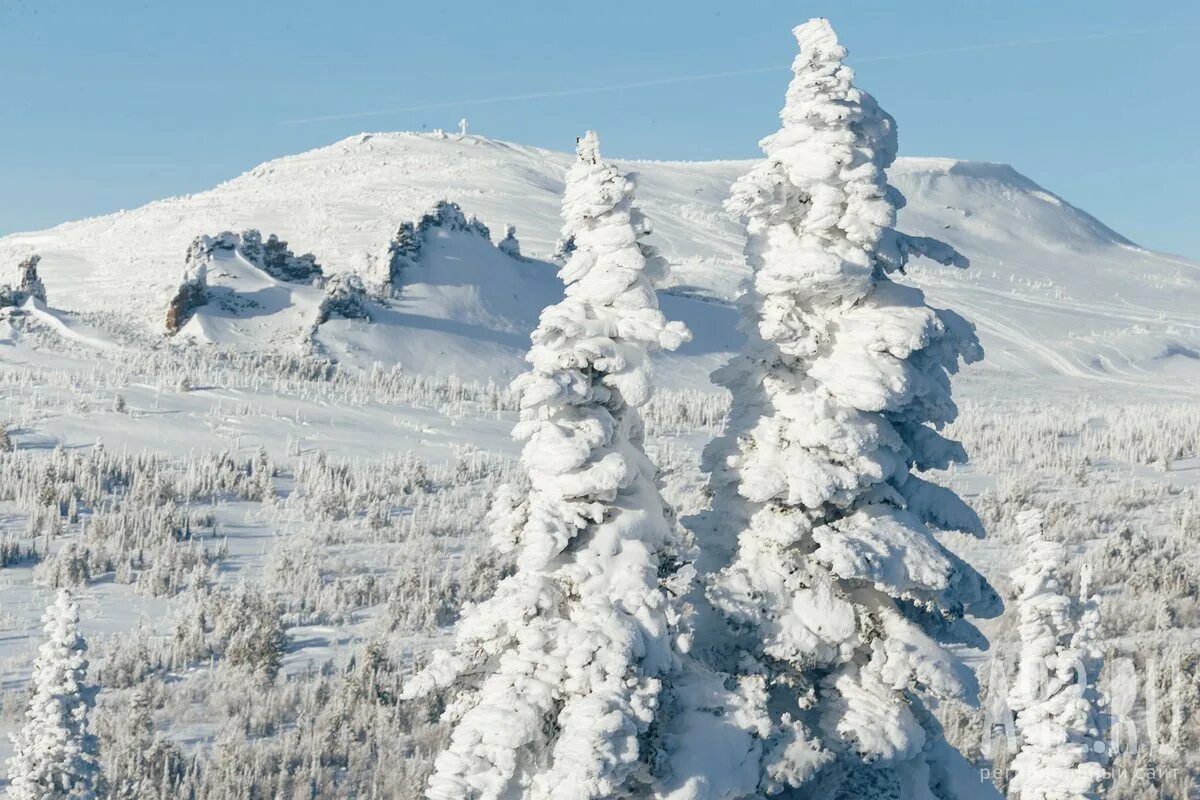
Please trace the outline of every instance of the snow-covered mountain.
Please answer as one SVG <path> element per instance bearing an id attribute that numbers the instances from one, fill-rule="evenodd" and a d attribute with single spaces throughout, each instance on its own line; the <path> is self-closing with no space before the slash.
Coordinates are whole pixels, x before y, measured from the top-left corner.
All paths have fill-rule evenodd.
<path id="1" fill-rule="evenodd" d="M 378 308 L 371 321 L 333 320 L 319 334 L 321 348 L 339 358 L 364 362 L 398 360 L 412 370 L 505 378 L 517 371 L 537 315 L 561 291 L 549 259 L 559 232 L 559 201 L 569 154 L 470 136 L 388 133 L 362 134 L 313 151 L 265 163 L 206 192 L 159 201 L 137 209 L 0 238 L 0 265 L 15 265 L 27 254 L 38 252 L 51 306 L 65 311 L 115 311 L 148 332 L 160 333 L 167 304 L 179 286 L 189 243 L 197 236 L 254 228 L 285 240 L 296 253 L 311 252 L 327 274 L 352 271 L 369 278 L 386 273 L 389 243 L 402 223 L 418 218 L 442 199 L 452 201 L 490 227 L 494 242 L 460 233 L 438 233 L 397 301 Z M 1064 376 L 1073 385 L 1192 390 L 1200 387 L 1200 264 L 1139 248 L 1089 215 L 1005 165 L 904 157 L 891 169 L 891 180 L 909 199 L 899 226 L 907 232 L 944 238 L 970 258 L 971 268 L 964 271 L 923 261 L 912 267 L 912 280 L 927 289 L 934 303 L 952 306 L 977 325 L 989 356 L 977 376 Z M 694 385 L 738 343 L 730 302 L 746 274 L 740 229 L 720 208 L 732 181 L 746 170 L 749 162 L 713 162 L 624 162 L 638 180 L 638 201 L 655 226 L 654 242 L 674 267 L 663 309 L 688 323 L 697 336 L 679 355 L 666 358 L 669 375 Z M 289 347 L 306 329 L 320 292 L 302 287 L 270 293 L 279 307 L 257 306 L 255 322 L 227 318 L 199 338 L 250 347 Z M 513 258 L 494 247 L 507 223 L 515 226 L 526 260 Z"/>

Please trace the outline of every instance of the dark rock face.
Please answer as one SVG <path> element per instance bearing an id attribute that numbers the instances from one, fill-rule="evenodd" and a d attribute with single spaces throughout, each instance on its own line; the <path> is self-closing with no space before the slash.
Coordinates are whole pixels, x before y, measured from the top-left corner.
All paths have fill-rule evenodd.
<path id="1" fill-rule="evenodd" d="M 194 310 L 207 302 L 207 293 L 205 285 L 184 280 L 181 284 L 179 290 L 169 303 L 165 325 L 167 335 L 175 335 L 191 317 Z"/>
<path id="2" fill-rule="evenodd" d="M 185 262 L 185 273 L 177 292 L 169 303 L 165 323 L 166 334 L 170 336 L 176 334 L 191 317 L 195 309 L 205 304 L 208 298 L 207 283 L 207 268 L 215 249 L 232 249 L 233 245 L 222 238 L 232 234 L 223 234 L 215 238 L 204 236 L 197 237 L 189 247 Z"/>

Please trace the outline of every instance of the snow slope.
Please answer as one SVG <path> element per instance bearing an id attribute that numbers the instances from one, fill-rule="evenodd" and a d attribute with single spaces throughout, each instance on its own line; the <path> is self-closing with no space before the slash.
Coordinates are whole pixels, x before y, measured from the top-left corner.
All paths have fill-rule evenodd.
<path id="1" fill-rule="evenodd" d="M 531 258 L 514 257 L 498 249 L 492 240 L 469 228 L 433 227 L 426 232 L 419 262 L 404 273 L 402 293 L 394 300 L 370 304 L 371 321 L 333 319 L 322 325 L 315 338 L 321 352 L 344 363 L 366 365 L 375 362 L 394 364 L 425 374 L 457 375 L 508 381 L 524 370 L 530 335 L 543 308 L 562 300 L 563 288 L 554 263 Z M 740 341 L 734 309 L 726 304 L 692 297 L 663 294 L 662 305 L 671 318 L 684 320 L 698 335 L 677 351 L 658 358 L 660 374 L 673 386 L 708 387 L 707 373 Z"/>
<path id="2" fill-rule="evenodd" d="M 279 280 L 248 261 L 239 251 L 217 249 L 208 268 L 208 302 L 196 310 L 178 332 L 177 337 L 203 343 L 230 344 L 248 349 L 265 346 L 277 349 L 299 348 L 301 331 L 313 324 L 324 292 L 319 287 Z"/>
<path id="3" fill-rule="evenodd" d="M 83 345 L 88 349 L 104 351 L 118 350 L 120 345 L 103 331 L 76 319 L 71 315 L 48 307 L 36 298 L 28 298 L 18 311 L 18 316 L 30 320 L 51 335 L 72 343 Z M 18 327 L 13 325 L 13 319 L 6 314 L 0 321 L 0 344 L 14 345 L 19 338 Z"/>
<path id="4" fill-rule="evenodd" d="M 0 239 L 0 264 L 14 264 L 29 251 L 39 252 L 52 305 L 70 311 L 116 311 L 155 333 L 178 282 L 188 243 L 199 234 L 253 227 L 285 238 L 296 252 L 312 251 L 326 270 L 379 275 L 395 228 L 446 198 L 496 231 L 514 223 L 525 255 L 546 259 L 557 237 L 559 201 L 569 154 L 470 136 L 386 133 L 359 135 L 314 151 L 271 161 L 207 192 L 155 202 L 142 208 Z M 908 232 L 945 238 L 971 259 L 973 268 L 962 272 L 926 262 L 913 266 L 913 281 L 928 289 L 935 304 L 951 305 L 977 324 L 989 356 L 976 378 L 1035 376 L 1042 387 L 1144 388 L 1193 392 L 1200 383 L 1200 264 L 1146 251 L 1005 165 L 910 157 L 897 161 L 890 179 L 909 199 L 900 224 Z M 399 360 L 408 368 L 503 378 L 517 369 L 538 312 L 558 295 L 557 280 L 546 263 L 511 263 L 481 242 L 433 246 L 421 275 L 413 275 L 403 298 L 371 322 L 339 321 L 322 328 L 324 349 L 344 358 Z M 678 379 L 693 384 L 737 342 L 728 305 L 745 275 L 741 231 L 720 209 L 732 180 L 747 169 L 747 162 L 623 162 L 638 177 L 638 202 L 655 223 L 654 241 L 675 267 L 664 309 L 689 323 L 698 339 L 678 356 Z M 265 326 L 280 335 L 248 334 L 236 320 L 212 325 L 205 337 L 248 347 L 275 347 L 291 323 L 281 319 Z M 276 309 L 281 315 L 304 316 L 288 302 Z M 292 301 L 308 302 L 293 290 Z"/>

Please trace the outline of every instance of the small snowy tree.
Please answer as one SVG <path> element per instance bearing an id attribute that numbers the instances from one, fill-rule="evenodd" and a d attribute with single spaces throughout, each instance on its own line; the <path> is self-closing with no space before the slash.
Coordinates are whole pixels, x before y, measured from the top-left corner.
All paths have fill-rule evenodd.
<path id="1" fill-rule="evenodd" d="M 1012 575 L 1020 617 L 1021 656 L 1008 704 L 1015 713 L 1019 745 L 1011 764 L 1010 794 L 1021 800 L 1096 800 L 1106 773 L 1095 746 L 1101 739 L 1093 689 L 1089 685 L 1088 665 L 1098 610 L 1093 599 L 1078 604 L 1067 593 L 1065 548 L 1061 543 L 1044 538 L 1042 512 L 1032 508 L 1018 515 L 1018 527 L 1024 542 L 1024 558 Z"/>
<path id="2" fill-rule="evenodd" d="M 514 226 L 506 223 L 503 238 L 497 245 L 497 249 L 506 254 L 514 258 L 521 259 L 520 243 L 516 235 L 516 230 Z"/>
<path id="3" fill-rule="evenodd" d="M 702 551 L 701 572 L 714 573 L 707 596 L 723 621 L 697 643 L 721 669 L 764 678 L 770 713 L 756 722 L 765 732 L 759 789 L 769 793 L 800 787 L 821 797 L 927 796 L 933 784 L 946 794 L 967 765 L 942 741 L 921 696 L 974 698 L 974 675 L 943 649 L 943 642 L 983 643 L 964 615 L 997 613 L 1000 604 L 985 580 L 934 537 L 934 528 L 982 533 L 978 518 L 955 494 L 914 474 L 965 459 L 962 447 L 936 432 L 956 415 L 948 381 L 960 362 L 982 355 L 971 327 L 954 313 L 929 308 L 919 290 L 891 281 L 910 254 L 933 254 L 949 264 L 962 259 L 950 247 L 907 237 L 891 229 L 902 199 L 883 174 L 896 155 L 894 120 L 853 84 L 843 49 L 827 20 L 816 19 L 794 29 L 800 48 L 778 131 L 760 142 L 766 158 L 735 184 L 727 208 L 746 223 L 752 282 L 742 301 L 746 349 L 713 377 L 733 393 L 727 431 L 705 450 L 714 508 L 694 526 Z"/>
<path id="4" fill-rule="evenodd" d="M 39 650 L 32 677 L 32 694 L 23 728 L 13 736 L 14 753 L 9 762 L 9 797 L 15 800 L 59 800 L 66 798 L 85 800 L 96 797 L 99 776 L 94 739 L 88 731 L 87 717 L 91 702 L 85 682 L 88 663 L 84 655 L 88 646 L 78 631 L 78 608 L 65 590 L 60 590 L 44 616 L 46 640 Z"/>
<path id="5" fill-rule="evenodd" d="M 426 794 L 434 800 L 473 798 L 609 798 L 637 793 L 651 778 L 653 730 L 665 679 L 677 662 L 673 629 L 677 613 L 667 597 L 688 582 L 688 568 L 679 569 L 680 551 L 688 547 L 656 487 L 656 471 L 644 452 L 642 423 L 637 409 L 651 397 L 650 352 L 677 347 L 690 336 L 682 324 L 664 320 L 653 287 L 665 266 L 638 242 L 646 228 L 632 207 L 634 183 L 600 157 L 596 135 L 589 133 L 578 142 L 578 158 L 568 176 L 563 206 L 564 225 L 575 233 L 576 248 L 560 273 L 566 287 L 565 300 L 543 311 L 528 357 L 532 369 L 515 382 L 522 411 L 513 435 L 525 443 L 521 459 L 532 484 L 527 497 L 501 491 L 491 525 L 495 546 L 515 554 L 516 573 L 500 582 L 492 598 L 463 612 L 453 651 L 436 653 L 429 667 L 407 684 L 407 697 L 446 689 L 454 735 L 438 760 Z"/>

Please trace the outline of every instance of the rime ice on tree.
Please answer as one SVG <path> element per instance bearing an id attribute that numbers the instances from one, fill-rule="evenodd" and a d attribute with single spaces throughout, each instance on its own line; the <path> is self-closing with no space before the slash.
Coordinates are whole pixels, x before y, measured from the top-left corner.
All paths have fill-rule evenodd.
<path id="1" fill-rule="evenodd" d="M 46 640 L 39 649 L 32 678 L 32 694 L 23 728 L 13 736 L 14 753 L 9 762 L 9 797 L 13 800 L 57 800 L 62 797 L 88 800 L 95 797 L 98 774 L 95 743 L 86 726 L 90 701 L 85 694 L 85 682 L 88 663 L 84 655 L 88 646 L 78 631 L 78 608 L 65 590 L 60 590 L 44 616 Z"/>
<path id="2" fill-rule="evenodd" d="M 706 449 L 714 509 L 695 526 L 712 579 L 707 595 L 723 624 L 699 642 L 724 669 L 763 677 L 770 695 L 760 788 L 768 792 L 803 786 L 831 798 L 925 792 L 962 760 L 938 739 L 920 697 L 974 697 L 974 675 L 943 649 L 943 641 L 978 643 L 983 639 L 962 617 L 999 612 L 998 600 L 983 578 L 940 543 L 933 529 L 956 529 L 982 534 L 978 519 L 955 494 L 914 474 L 965 459 L 961 446 L 936 432 L 956 415 L 948 381 L 960 362 L 982 356 L 972 328 L 954 313 L 928 307 L 921 292 L 890 279 L 913 253 L 961 264 L 962 258 L 946 245 L 897 233 L 892 228 L 901 197 L 884 176 L 897 151 L 894 120 L 853 84 L 843 49 L 828 22 L 818 18 L 794 29 L 800 48 L 778 131 L 760 142 L 766 158 L 735 184 L 726 207 L 746 222 L 752 283 L 741 302 L 746 349 L 713 376 L 733 394 L 727 432 Z"/>
<path id="3" fill-rule="evenodd" d="M 515 226 L 509 224 L 505 226 L 504 235 L 502 239 L 497 245 L 497 249 L 514 258 L 521 259 L 520 244 L 517 238 Z"/>
<path id="4" fill-rule="evenodd" d="M 665 265 L 639 240 L 649 229 L 632 205 L 634 183 L 600 157 L 596 135 L 589 133 L 578 142 L 578 159 L 568 174 L 563 205 L 564 228 L 573 231 L 576 247 L 560 273 L 566 287 L 564 301 L 544 309 L 527 358 L 532 368 L 515 383 L 522 411 L 513 436 L 525 443 L 521 458 L 533 488 L 525 498 L 502 493 L 492 520 L 493 542 L 516 557 L 516 574 L 502 581 L 491 599 L 463 613 L 452 652 L 441 652 L 406 688 L 408 696 L 448 689 L 448 718 L 456 723 L 450 744 L 438 759 L 426 794 L 435 800 L 521 796 L 531 798 L 608 798 L 636 791 L 651 779 L 649 744 L 665 681 L 678 662 L 673 629 L 678 617 L 666 588 L 681 592 L 689 573 L 678 568 L 678 555 L 688 547 L 656 487 L 656 470 L 644 454 L 642 422 L 637 409 L 651 396 L 650 352 L 675 348 L 690 337 L 681 323 L 667 321 L 659 310 L 653 282 L 661 278 Z"/>
<path id="5" fill-rule="evenodd" d="M 1011 764 L 1010 793 L 1020 800 L 1095 800 L 1106 774 L 1095 747 L 1100 738 L 1098 714 L 1088 682 L 1088 652 L 1098 612 L 1093 600 L 1077 603 L 1066 593 L 1066 552 L 1062 543 L 1045 538 L 1041 511 L 1027 510 L 1016 519 L 1025 547 L 1023 562 L 1012 574 L 1018 607 L 1021 659 L 1009 698 L 1009 706 L 1015 713 L 1020 744 Z"/>

